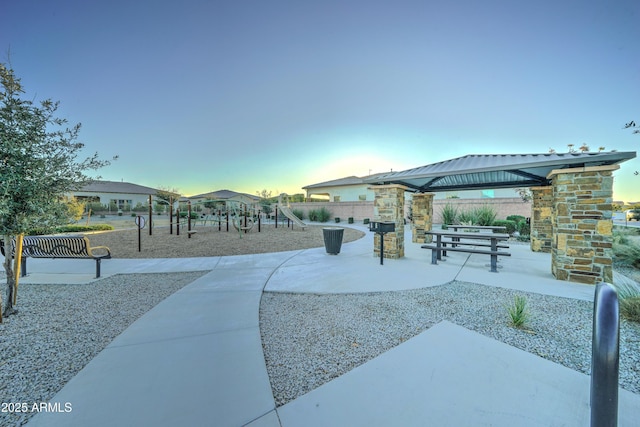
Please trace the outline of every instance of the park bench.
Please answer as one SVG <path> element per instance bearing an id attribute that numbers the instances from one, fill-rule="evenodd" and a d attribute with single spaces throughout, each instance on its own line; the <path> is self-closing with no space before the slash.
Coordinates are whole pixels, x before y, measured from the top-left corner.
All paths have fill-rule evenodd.
<path id="1" fill-rule="evenodd" d="M 26 258 L 65 258 L 92 259 L 96 261 L 96 278 L 100 278 L 101 259 L 111 259 L 111 254 L 109 248 L 105 246 L 91 247 L 88 238 L 83 236 L 25 236 L 23 241 L 21 271 L 23 276 L 26 276 Z M 0 239 L 0 250 L 3 256 L 6 256 L 4 245 L 4 240 Z"/>

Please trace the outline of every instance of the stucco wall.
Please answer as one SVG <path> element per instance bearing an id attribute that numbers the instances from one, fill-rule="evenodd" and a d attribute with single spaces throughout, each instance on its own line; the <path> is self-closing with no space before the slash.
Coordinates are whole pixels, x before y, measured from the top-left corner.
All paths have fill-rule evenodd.
<path id="1" fill-rule="evenodd" d="M 523 202 L 521 198 L 517 197 L 513 198 L 487 199 L 486 198 L 472 199 L 433 199 L 433 223 L 438 224 L 442 222 L 441 212 L 444 206 L 448 203 L 457 206 L 459 210 L 467 210 L 485 205 L 492 206 L 497 212 L 497 219 L 504 219 L 510 215 L 521 215 L 527 217 L 531 217 L 531 202 Z M 373 201 L 368 201 L 364 202 L 323 202 L 291 203 L 291 208 L 305 211 L 305 218 L 308 218 L 308 211 L 312 209 L 319 209 L 323 207 L 327 208 L 331 214 L 331 220 L 335 217 L 340 217 L 343 221 L 352 216 L 356 221 L 361 221 L 365 218 L 373 219 Z M 410 201 L 405 202 L 405 217 L 408 217 L 408 208 Z"/>

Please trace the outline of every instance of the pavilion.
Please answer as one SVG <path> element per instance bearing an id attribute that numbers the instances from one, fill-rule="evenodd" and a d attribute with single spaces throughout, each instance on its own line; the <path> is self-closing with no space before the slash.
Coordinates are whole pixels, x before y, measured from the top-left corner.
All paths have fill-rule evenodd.
<path id="1" fill-rule="evenodd" d="M 621 163 L 636 157 L 636 152 L 615 152 L 596 152 L 524 154 L 470 155 L 402 171 L 383 174 L 368 180 L 375 193 L 373 221 L 395 222 L 395 232 L 384 235 L 384 258 L 399 258 L 404 256 L 404 191 L 413 191 L 413 242 L 424 243 L 426 238 L 424 232 L 432 227 L 434 193 L 440 191 L 501 188 L 530 188 L 532 193 L 531 234 L 531 251 L 551 252 L 552 259 L 551 272 L 557 279 L 590 284 L 602 282 L 613 283 L 612 261 L 612 231 L 613 173 Z M 374 252 L 380 244 L 375 241 Z"/>

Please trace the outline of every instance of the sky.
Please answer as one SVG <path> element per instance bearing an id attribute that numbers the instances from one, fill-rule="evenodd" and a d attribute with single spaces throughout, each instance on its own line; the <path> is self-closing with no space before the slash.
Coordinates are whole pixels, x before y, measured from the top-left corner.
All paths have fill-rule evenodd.
<path id="1" fill-rule="evenodd" d="M 636 0 L 541 0 L 534 2 L 483 0 L 404 1 L 348 0 L 297 1 L 5 0 L 0 17 L 0 62 L 10 62 L 31 100 L 60 100 L 59 116 L 83 125 L 79 140 L 84 143 L 87 157 L 97 151 L 103 159 L 120 158 L 98 172 L 102 179 L 129 182 L 156 188 L 176 189 L 185 196 L 223 189 L 255 194 L 260 191 L 300 193 L 304 186 L 343 177 L 409 169 L 470 154 L 499 154 L 565 152 L 570 144 L 621 151 L 638 151 L 640 136 L 623 126 L 633 120 L 640 124 L 640 3 Z M 640 159 L 625 162 L 615 174 L 614 200 L 640 201 Z"/>

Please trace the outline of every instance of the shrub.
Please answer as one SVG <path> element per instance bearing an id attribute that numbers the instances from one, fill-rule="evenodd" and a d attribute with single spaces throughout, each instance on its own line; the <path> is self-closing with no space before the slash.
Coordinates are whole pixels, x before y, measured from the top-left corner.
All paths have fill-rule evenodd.
<path id="1" fill-rule="evenodd" d="M 318 212 L 316 209 L 312 209 L 308 211 L 308 217 L 310 221 L 314 221 L 314 222 L 318 221 Z"/>
<path id="2" fill-rule="evenodd" d="M 497 215 L 496 210 L 492 206 L 488 205 L 484 205 L 474 210 L 474 216 L 476 217 L 477 225 L 484 226 L 489 226 L 493 225 Z"/>
<path id="3" fill-rule="evenodd" d="M 517 229 L 516 227 L 517 225 L 514 221 L 510 220 L 497 220 L 495 221 L 494 221 L 493 225 L 498 226 L 502 226 L 506 227 L 506 233 L 510 234 L 510 235 L 514 233 Z"/>
<path id="4" fill-rule="evenodd" d="M 525 221 L 526 223 L 526 219 L 524 216 L 518 215 L 510 215 L 506 217 L 506 220 L 510 220 L 515 222 L 518 223 L 522 221 Z"/>
<path id="5" fill-rule="evenodd" d="M 519 295 L 515 295 L 512 305 L 508 306 L 507 309 L 510 320 L 511 325 L 517 328 L 523 328 L 530 318 L 529 311 L 526 304 L 526 297 Z"/>
<path id="6" fill-rule="evenodd" d="M 369 224 L 370 220 L 369 218 L 364 218 L 363 220 L 363 224 Z"/>
<path id="7" fill-rule="evenodd" d="M 327 222 L 329 219 L 331 215 L 328 209 L 324 207 L 323 207 L 319 209 L 318 214 L 318 220 L 321 222 Z"/>
<path id="8" fill-rule="evenodd" d="M 622 275 L 616 274 L 614 277 L 614 286 L 618 294 L 620 313 L 627 320 L 640 323 L 640 286 L 634 281 Z"/>
<path id="9" fill-rule="evenodd" d="M 348 217 L 348 222 L 349 224 L 353 224 L 354 222 L 354 218 L 352 217 Z"/>
<path id="10" fill-rule="evenodd" d="M 61 233 L 81 232 L 96 231 L 102 231 L 113 230 L 114 228 L 113 226 L 106 224 L 82 225 L 74 224 L 63 226 L 56 228 L 56 232 Z"/>
<path id="11" fill-rule="evenodd" d="M 461 211 L 458 213 L 457 220 L 458 223 L 466 225 L 477 225 L 477 218 L 474 210 L 470 210 L 468 211 Z"/>
<path id="12" fill-rule="evenodd" d="M 443 225 L 450 225 L 454 224 L 458 219 L 458 208 L 448 202 L 441 210 L 442 220 Z"/>
<path id="13" fill-rule="evenodd" d="M 624 264 L 630 265 L 636 268 L 640 268 L 640 246 L 630 239 L 623 233 L 614 232 L 613 241 L 613 252 L 617 260 Z"/>
<path id="14" fill-rule="evenodd" d="M 335 217 L 335 222 L 338 223 L 340 222 L 340 217 Z"/>
<path id="15" fill-rule="evenodd" d="M 298 218 L 301 220 L 305 219 L 304 218 L 304 211 L 300 209 L 292 209 L 292 213 Z"/>

